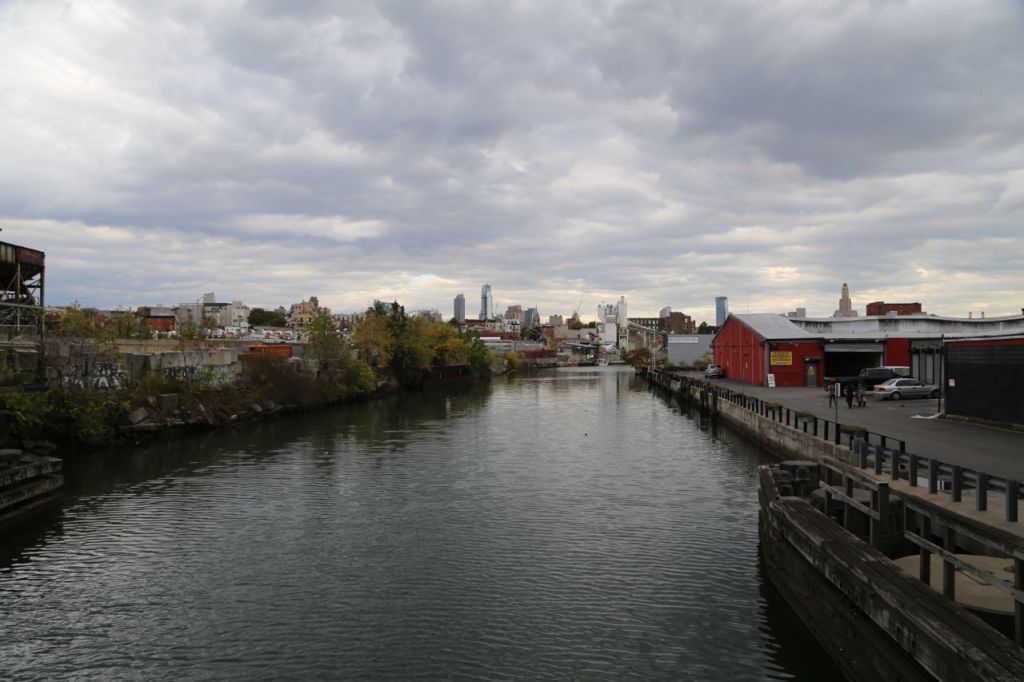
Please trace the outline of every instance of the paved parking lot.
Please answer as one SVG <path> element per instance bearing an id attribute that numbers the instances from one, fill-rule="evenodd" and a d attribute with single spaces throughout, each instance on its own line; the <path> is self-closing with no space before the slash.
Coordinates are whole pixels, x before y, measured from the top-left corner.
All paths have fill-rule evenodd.
<path id="1" fill-rule="evenodd" d="M 862 426 L 871 431 L 907 441 L 907 451 L 918 455 L 936 457 L 943 461 L 1019 481 L 1024 481 L 1024 433 L 936 418 L 939 401 L 934 399 L 910 399 L 899 401 L 879 401 L 869 395 L 866 407 L 849 409 L 842 398 L 838 411 L 838 422 Z M 828 397 L 823 388 L 767 388 L 725 379 L 711 380 L 737 391 L 782 404 L 787 407 L 811 413 L 822 418 L 836 420 L 836 410 L 828 406 Z"/>

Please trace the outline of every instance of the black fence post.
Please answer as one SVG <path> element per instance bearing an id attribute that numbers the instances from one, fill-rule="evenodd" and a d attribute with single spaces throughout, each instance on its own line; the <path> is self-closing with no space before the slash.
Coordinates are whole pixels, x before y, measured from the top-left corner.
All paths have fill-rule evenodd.
<path id="1" fill-rule="evenodd" d="M 987 511 L 988 474 L 981 472 L 977 472 L 976 505 L 977 511 Z"/>
<path id="2" fill-rule="evenodd" d="M 935 458 L 930 458 L 928 465 L 928 492 L 935 495 L 938 491 L 938 477 L 939 463 Z"/>
<path id="3" fill-rule="evenodd" d="M 918 458 L 916 455 L 912 454 L 908 458 L 908 482 L 911 487 L 917 487 L 917 480 Z"/>
<path id="4" fill-rule="evenodd" d="M 954 465 L 950 468 L 952 469 L 952 502 L 961 502 L 962 498 L 962 468 L 958 465 Z"/>
<path id="5" fill-rule="evenodd" d="M 1006 508 L 1005 510 L 1006 520 L 1010 522 L 1018 522 L 1018 481 L 1006 480 Z"/>

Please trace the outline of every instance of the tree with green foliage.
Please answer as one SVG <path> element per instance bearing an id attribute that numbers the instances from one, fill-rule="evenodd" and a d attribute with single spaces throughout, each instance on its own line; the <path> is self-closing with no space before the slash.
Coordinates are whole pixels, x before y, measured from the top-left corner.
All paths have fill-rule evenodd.
<path id="1" fill-rule="evenodd" d="M 318 377 L 330 383 L 328 390 L 340 391 L 341 395 L 369 392 L 377 386 L 372 369 L 366 363 L 354 357 L 338 331 L 334 320 L 325 310 L 319 309 L 314 312 L 305 328 L 307 336 L 305 345 L 310 358 L 316 360 Z"/>
<path id="2" fill-rule="evenodd" d="M 652 357 L 652 354 L 650 349 L 646 347 L 642 347 L 628 352 L 623 355 L 623 360 L 634 367 L 642 367 L 650 366 Z"/>
<path id="3" fill-rule="evenodd" d="M 250 326 L 255 327 L 283 327 L 287 326 L 287 319 L 283 310 L 268 310 L 256 307 L 250 310 L 248 321 Z"/>
<path id="4" fill-rule="evenodd" d="M 368 310 L 353 334 L 353 342 L 361 359 L 379 371 L 387 371 L 404 386 L 421 383 L 425 370 L 469 363 L 475 373 L 486 374 L 490 366 L 490 352 L 475 334 L 461 334 L 455 326 L 419 315 L 409 316 L 397 301 L 388 304 L 377 300 Z"/>
<path id="5" fill-rule="evenodd" d="M 320 371 L 329 371 L 340 359 L 347 349 L 337 330 L 334 320 L 324 309 L 316 309 L 305 327 L 306 335 L 306 342 L 305 346 L 311 358 L 317 360 Z"/>
<path id="6" fill-rule="evenodd" d="M 147 339 L 152 338 L 152 333 L 146 324 L 145 320 L 128 311 L 119 311 L 114 313 L 103 329 L 110 338 L 137 339 Z"/>
<path id="7" fill-rule="evenodd" d="M 706 321 L 702 321 L 697 329 L 697 334 L 712 334 L 717 331 L 717 327 L 713 325 L 709 325 Z"/>

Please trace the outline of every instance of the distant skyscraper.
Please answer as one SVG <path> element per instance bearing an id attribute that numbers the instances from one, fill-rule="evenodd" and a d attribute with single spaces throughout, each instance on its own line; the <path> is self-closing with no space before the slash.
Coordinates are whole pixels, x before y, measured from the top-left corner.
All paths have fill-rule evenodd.
<path id="1" fill-rule="evenodd" d="M 490 284 L 483 284 L 481 291 L 481 305 L 480 320 L 491 320 L 495 318 L 493 298 Z"/>
<path id="2" fill-rule="evenodd" d="M 665 306 L 660 310 L 659 314 L 659 318 L 670 318 L 672 311 L 670 306 Z"/>
<path id="3" fill-rule="evenodd" d="M 524 322 L 523 326 L 528 329 L 539 326 L 541 324 L 539 312 L 536 307 L 531 307 L 526 310 L 524 314 Z"/>
<path id="4" fill-rule="evenodd" d="M 466 318 L 466 314 L 465 299 L 464 295 L 461 293 L 454 298 L 454 317 L 457 322 L 461 324 L 465 322 Z"/>
<path id="5" fill-rule="evenodd" d="M 716 327 L 721 327 L 724 323 L 729 314 L 728 301 L 727 297 L 723 296 L 715 297 L 716 311 Z"/>
<path id="6" fill-rule="evenodd" d="M 843 283 L 841 290 L 841 296 L 839 300 L 839 308 L 834 312 L 833 317 L 858 317 L 857 311 L 852 308 L 852 304 L 849 293 L 849 289 L 847 283 Z"/>

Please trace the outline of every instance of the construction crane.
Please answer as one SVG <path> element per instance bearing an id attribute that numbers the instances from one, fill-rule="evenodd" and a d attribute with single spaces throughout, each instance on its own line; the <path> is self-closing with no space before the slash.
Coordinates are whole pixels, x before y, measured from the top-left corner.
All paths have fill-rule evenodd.
<path id="1" fill-rule="evenodd" d="M 574 312 L 574 317 L 578 319 L 579 315 L 579 310 L 582 304 L 583 296 L 581 295 L 579 302 Z"/>

